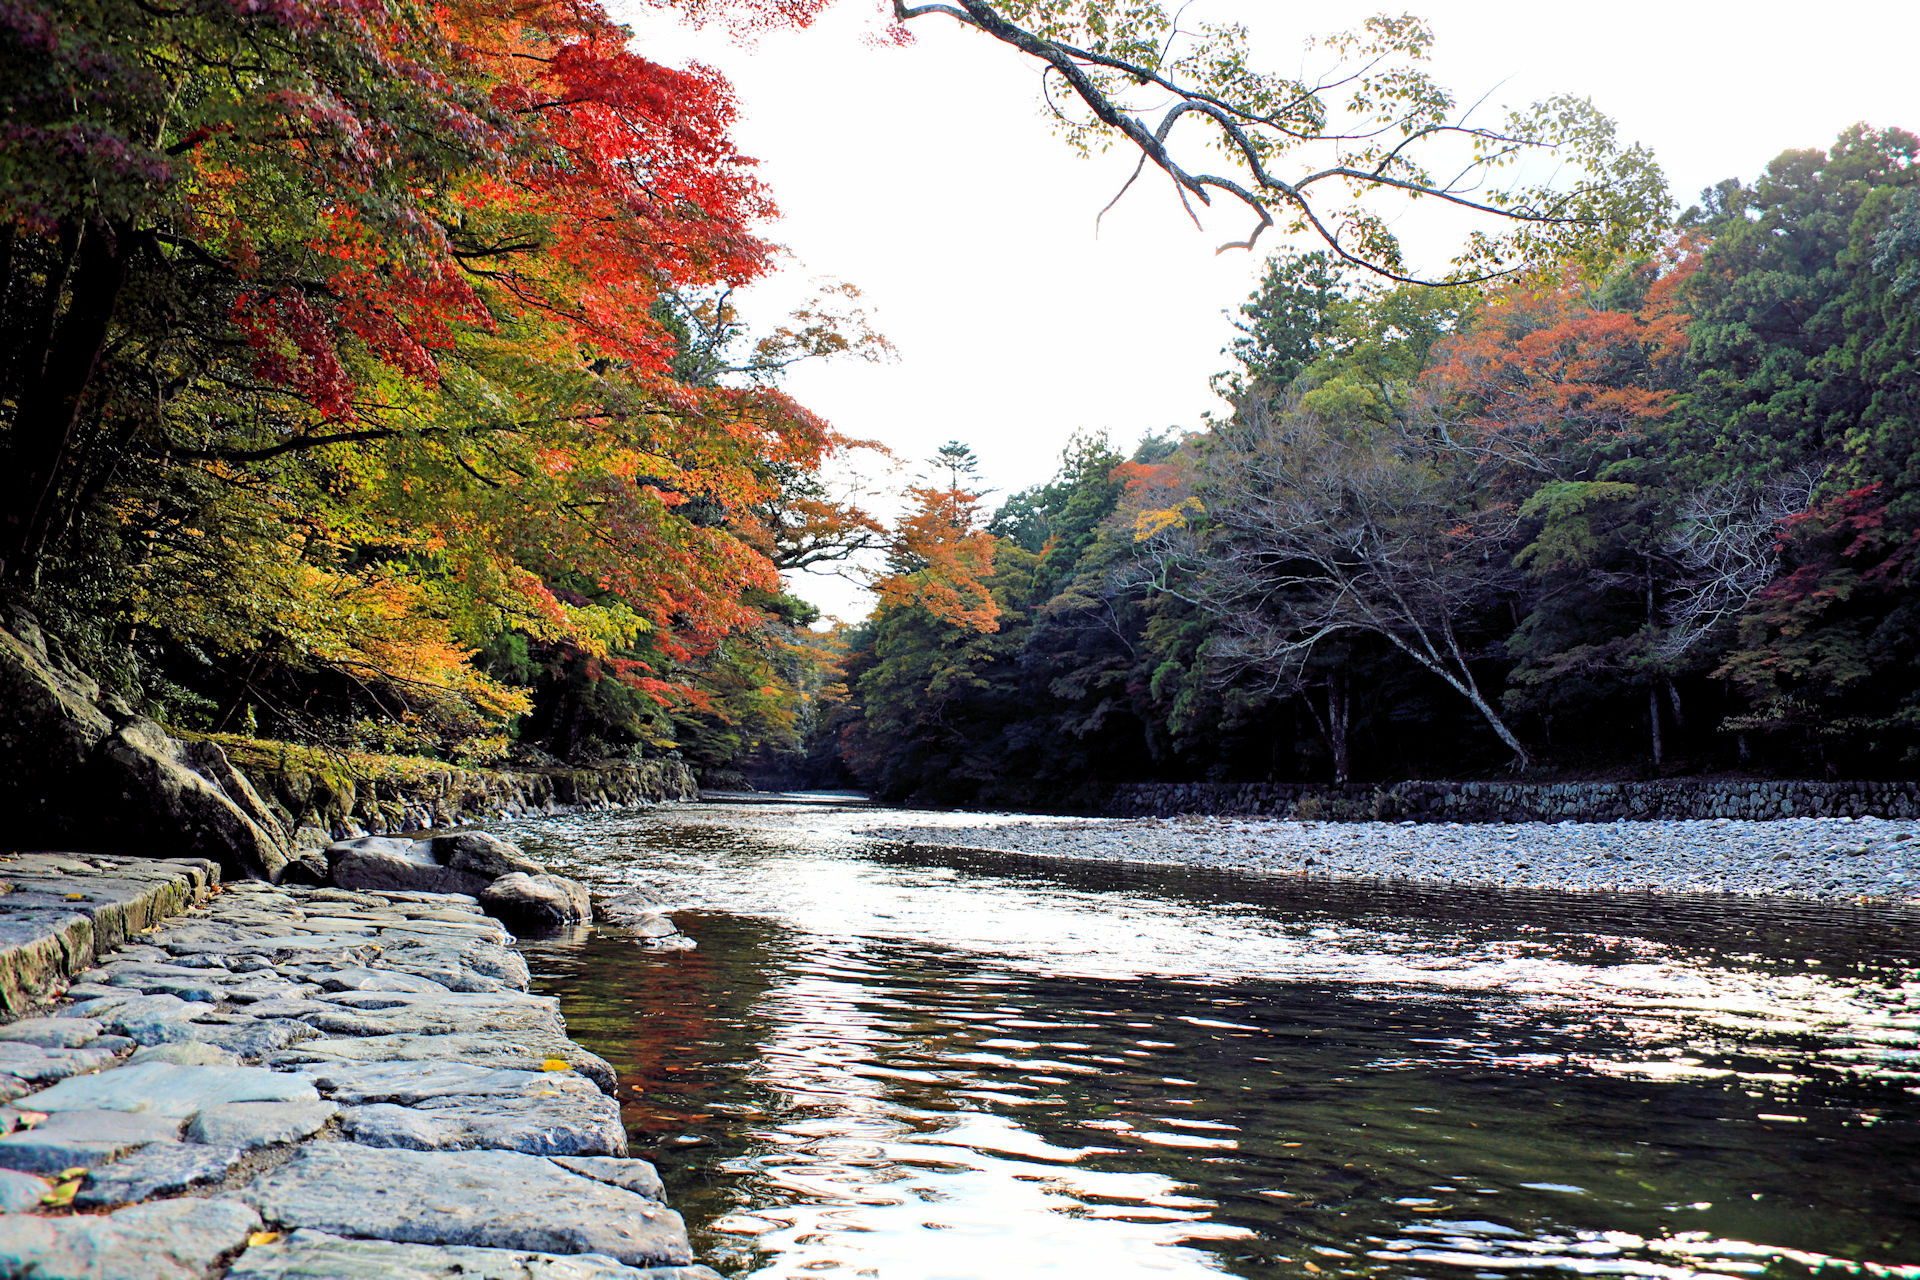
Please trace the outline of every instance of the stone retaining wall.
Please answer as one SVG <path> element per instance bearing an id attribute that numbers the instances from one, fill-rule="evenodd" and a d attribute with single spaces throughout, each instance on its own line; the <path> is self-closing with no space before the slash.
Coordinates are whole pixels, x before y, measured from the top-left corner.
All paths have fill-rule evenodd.
<path id="1" fill-rule="evenodd" d="M 241 765 L 290 832 L 317 829 L 330 840 L 451 826 L 496 819 L 584 809 L 595 810 L 698 798 L 698 783 L 691 769 L 681 760 L 668 758 L 626 764 L 522 770 L 443 768 L 414 774 L 356 778 L 343 771 L 321 771 L 293 763 L 284 764 L 247 758 Z"/>
<path id="2" fill-rule="evenodd" d="M 1472 822 L 1562 821 L 1603 822 L 1626 819 L 1770 819 L 1790 817 L 1920 817 L 1920 782 L 1668 779 L 1659 781 L 1536 783 L 1486 781 L 1327 785 L 1283 783 L 1208 784 L 1204 783 L 1129 784 L 1113 788 L 1096 810 L 1109 816 L 1162 816 L 1196 813 L 1352 821 L 1393 820 Z"/>

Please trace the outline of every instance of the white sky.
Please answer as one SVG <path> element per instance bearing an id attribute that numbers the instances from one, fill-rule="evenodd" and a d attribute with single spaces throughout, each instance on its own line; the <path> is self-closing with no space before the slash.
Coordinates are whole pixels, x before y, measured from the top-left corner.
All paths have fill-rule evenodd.
<path id="1" fill-rule="evenodd" d="M 772 33 L 745 47 L 716 30 L 689 32 L 635 0 L 610 0 L 615 15 L 635 26 L 638 52 L 663 63 L 707 62 L 733 80 L 743 110 L 735 137 L 755 157 L 785 216 L 769 232 L 793 254 L 781 277 L 757 288 L 748 309 L 774 323 L 822 276 L 857 284 L 874 323 L 899 348 L 898 362 L 879 366 L 853 361 L 796 369 L 788 389 L 848 434 L 883 441 L 913 468 L 949 438 L 968 442 L 981 458 L 986 486 L 1002 494 L 1048 478 L 1075 429 L 1106 429 L 1123 450 L 1148 431 L 1196 425 L 1217 404 L 1207 388 L 1234 333 L 1227 318 L 1256 283 L 1264 256 L 1213 251 L 1245 233 L 1244 218 L 1220 215 L 1196 233 L 1164 181 L 1141 181 L 1095 232 L 1094 219 L 1132 169 L 1121 152 L 1081 160 L 1051 130 L 1040 108 L 1037 73 L 1021 55 L 935 15 L 914 20 L 914 46 L 878 49 L 865 41 L 867 0 L 846 0 L 810 31 Z M 1750 178 L 1787 147 L 1823 147 L 1853 121 L 1920 130 L 1920 1 L 1834 0 L 1816 5 L 1630 0 L 1584 5 L 1447 0 L 1403 0 L 1436 27 L 1433 73 L 1463 101 L 1493 90 L 1489 105 L 1521 106 L 1561 92 L 1585 95 L 1619 121 L 1623 138 L 1652 146 L 1682 207 L 1721 177 Z M 1197 0 L 1188 19 L 1243 20 L 1274 69 L 1299 71 L 1301 41 L 1353 27 L 1383 6 L 1336 0 L 1290 6 L 1265 0 Z M 803 578 L 798 593 L 850 619 L 866 612 L 865 594 L 836 579 Z"/>

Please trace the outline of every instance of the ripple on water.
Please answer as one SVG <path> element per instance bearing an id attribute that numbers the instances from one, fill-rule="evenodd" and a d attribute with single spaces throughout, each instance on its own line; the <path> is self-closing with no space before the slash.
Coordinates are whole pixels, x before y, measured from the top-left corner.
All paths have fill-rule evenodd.
<path id="1" fill-rule="evenodd" d="M 666 886 L 699 950 L 656 955 L 609 935 L 532 951 L 540 987 L 561 997 L 572 1034 L 615 1063 L 635 1151 L 659 1162 L 705 1256 L 733 1276 L 867 1275 L 902 1280 L 1021 1276 L 1681 1276 L 1805 1274 L 1851 1259 L 1882 1273 L 1920 1276 L 1920 1020 L 1914 1012 L 1917 914 L 1795 904 L 1394 889 L 898 850 L 848 837 L 828 813 L 792 808 L 772 822 L 742 808 L 725 829 L 712 808 L 532 824 L 515 833 L 573 875 Z"/>

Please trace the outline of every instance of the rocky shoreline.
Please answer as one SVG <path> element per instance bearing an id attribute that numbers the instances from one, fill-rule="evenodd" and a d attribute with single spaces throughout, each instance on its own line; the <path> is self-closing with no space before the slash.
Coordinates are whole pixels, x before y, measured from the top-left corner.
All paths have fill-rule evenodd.
<path id="1" fill-rule="evenodd" d="M 860 834 L 893 841 L 1087 860 L 1171 864 L 1257 873 L 1420 881 L 1458 886 L 1589 891 L 1744 894 L 1920 905 L 1920 821 L 1873 818 L 1787 818 L 1768 821 L 1702 820 L 1524 823 L 1321 822 L 1189 815 L 1180 818 L 1086 819 L 956 813 L 940 825 L 859 824 Z"/>
<path id="2" fill-rule="evenodd" d="M 555 1001 L 529 993 L 527 968 L 506 928 L 470 893 L 221 882 L 211 862 L 18 853 L 0 859 L 0 971 L 12 975 L 0 1045 L 0 1274 L 128 1280 L 371 1280 L 381 1278 L 519 1280 L 719 1280 L 692 1260 L 686 1234 L 649 1163 L 629 1158 L 610 1067 L 568 1038 Z M 328 850 L 340 876 L 463 874 L 527 907 L 512 882 L 561 879 L 485 863 L 512 847 L 471 838 L 436 858 L 432 843 Z M 630 903 L 611 904 L 639 941 L 671 942 L 672 925 Z"/>

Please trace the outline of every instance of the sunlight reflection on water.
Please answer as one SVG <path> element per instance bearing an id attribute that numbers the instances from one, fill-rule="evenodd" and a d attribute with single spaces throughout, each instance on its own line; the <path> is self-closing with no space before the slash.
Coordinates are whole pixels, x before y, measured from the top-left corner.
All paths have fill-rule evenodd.
<path id="1" fill-rule="evenodd" d="M 1913 1012 L 1920 913 L 1696 899 L 1624 899 L 1274 881 L 891 848 L 855 838 L 832 810 L 708 808 L 527 823 L 514 833 L 556 868 L 602 884 L 643 883 L 666 893 L 701 950 L 659 956 L 606 933 L 579 945 L 529 948 L 543 989 L 561 996 L 573 1034 L 616 1063 L 635 1153 L 659 1161 L 708 1261 L 738 1276 L 953 1280 L 1006 1276 L 1623 1275 L 1807 1274 L 1828 1257 L 1861 1259 L 1920 1276 L 1915 1154 L 1920 1136 L 1920 1020 Z"/>

